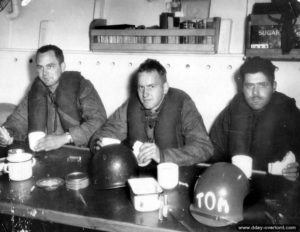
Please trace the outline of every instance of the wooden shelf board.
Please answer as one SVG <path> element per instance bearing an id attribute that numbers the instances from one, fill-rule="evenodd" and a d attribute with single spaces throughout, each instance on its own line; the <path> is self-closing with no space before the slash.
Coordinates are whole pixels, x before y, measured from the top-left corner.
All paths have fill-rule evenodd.
<path id="1" fill-rule="evenodd" d="M 246 49 L 245 54 L 248 57 L 258 56 L 274 60 L 290 60 L 299 61 L 300 59 L 300 49 L 292 49 L 290 53 L 288 54 L 282 54 L 282 53 L 281 49 Z"/>
<path id="2" fill-rule="evenodd" d="M 207 45 L 199 44 L 97 44 L 95 43 L 91 45 L 91 49 L 95 52 L 96 51 L 108 51 L 112 52 L 129 51 L 149 51 L 170 52 L 177 52 L 182 53 L 188 51 L 198 53 L 206 53 L 213 54 L 215 53 L 213 44 L 205 44 Z"/>
<path id="3" fill-rule="evenodd" d="M 91 30 L 91 36 L 213 36 L 216 34 L 215 29 L 145 29 L 143 30 L 139 29 L 111 30 L 95 29 Z"/>

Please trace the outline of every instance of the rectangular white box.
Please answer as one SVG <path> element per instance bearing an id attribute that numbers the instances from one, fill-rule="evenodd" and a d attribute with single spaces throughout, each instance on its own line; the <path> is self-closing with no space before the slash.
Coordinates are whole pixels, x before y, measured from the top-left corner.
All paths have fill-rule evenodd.
<path id="1" fill-rule="evenodd" d="M 134 206 L 137 211 L 145 212 L 149 211 L 153 211 L 158 209 L 160 205 L 159 198 L 159 194 L 162 193 L 162 189 L 154 178 L 150 177 L 145 177 L 147 178 L 133 178 L 128 180 L 129 186 L 130 186 L 131 198 Z"/>

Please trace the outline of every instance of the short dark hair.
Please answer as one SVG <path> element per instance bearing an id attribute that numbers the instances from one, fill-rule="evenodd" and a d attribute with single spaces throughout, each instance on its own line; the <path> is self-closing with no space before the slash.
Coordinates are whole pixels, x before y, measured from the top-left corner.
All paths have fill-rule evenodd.
<path id="1" fill-rule="evenodd" d="M 58 47 L 54 45 L 49 44 L 51 45 L 46 45 L 39 48 L 36 53 L 36 61 L 39 53 L 44 53 L 49 51 L 53 51 L 60 64 L 64 62 L 64 58 L 63 51 Z"/>
<path id="2" fill-rule="evenodd" d="M 240 73 L 242 82 L 244 82 L 245 78 L 245 75 L 249 73 L 253 73 L 262 72 L 268 78 L 271 83 L 274 83 L 275 77 L 275 71 L 277 67 L 276 66 L 272 64 L 270 60 L 259 57 L 255 56 L 257 57 L 253 57 L 247 58 L 243 65 L 240 68 Z"/>
<path id="3" fill-rule="evenodd" d="M 142 72 L 149 72 L 156 71 L 158 72 L 163 83 L 165 83 L 167 81 L 166 74 L 167 73 L 166 70 L 157 60 L 153 59 L 147 59 L 140 65 L 136 72 L 138 74 Z"/>

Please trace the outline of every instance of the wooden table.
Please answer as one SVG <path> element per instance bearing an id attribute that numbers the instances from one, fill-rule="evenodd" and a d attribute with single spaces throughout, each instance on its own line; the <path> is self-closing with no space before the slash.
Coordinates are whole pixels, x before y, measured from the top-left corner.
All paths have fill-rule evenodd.
<path id="1" fill-rule="evenodd" d="M 91 183 L 88 188 L 77 191 L 68 190 L 64 185 L 53 191 L 49 191 L 36 187 L 32 190 L 37 180 L 47 177 L 59 177 L 63 178 L 69 173 L 75 171 L 88 171 L 91 154 L 87 149 L 80 149 L 69 147 L 64 147 L 55 151 L 36 153 L 36 163 L 33 170 L 33 177 L 28 180 L 19 182 L 15 181 L 9 181 L 6 174 L 0 176 L 0 213 L 13 215 L 92 229 L 108 231 L 216 231 L 236 231 L 238 227 L 243 225 L 274 224 L 285 224 L 300 225 L 300 183 L 286 181 L 282 177 L 262 176 L 254 176 L 251 182 L 251 191 L 245 201 L 244 220 L 237 225 L 233 225 L 221 228 L 214 228 L 205 226 L 196 221 L 190 214 L 189 209 L 193 193 L 192 189 L 197 178 L 205 169 L 197 167 L 180 167 L 180 181 L 190 186 L 179 185 L 173 190 L 165 191 L 168 195 L 170 209 L 168 218 L 162 221 L 158 220 L 158 211 L 142 213 L 135 210 L 131 202 L 128 187 L 110 190 L 97 190 Z M 70 156 L 82 157 L 80 162 L 72 160 Z"/>

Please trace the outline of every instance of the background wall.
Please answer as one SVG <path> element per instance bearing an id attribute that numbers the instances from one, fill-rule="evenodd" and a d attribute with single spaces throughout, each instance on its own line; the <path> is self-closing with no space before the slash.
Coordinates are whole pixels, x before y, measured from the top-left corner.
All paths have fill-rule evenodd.
<path id="1" fill-rule="evenodd" d="M 95 16 L 101 15 L 107 19 L 109 24 L 125 23 L 148 26 L 158 24 L 158 16 L 164 9 L 164 0 L 124 0 L 120 1 L 114 0 L 33 0 L 28 6 L 21 9 L 21 13 L 19 17 L 13 20 L 8 20 L 5 11 L 0 13 L 0 102 L 9 102 L 17 104 L 29 87 L 31 82 L 36 75 L 33 55 L 39 43 L 41 21 L 47 21 L 49 26 L 46 32 L 46 37 L 53 43 L 61 47 L 65 51 L 67 70 L 80 70 L 84 76 L 93 82 L 100 95 L 109 115 L 127 98 L 127 85 L 130 73 L 142 62 L 147 58 L 154 58 L 160 61 L 167 69 L 170 85 L 184 90 L 191 95 L 203 117 L 208 129 L 217 115 L 221 111 L 236 92 L 236 87 L 234 81 L 234 75 L 243 61 L 244 35 L 244 24 L 246 15 L 250 12 L 255 0 L 211 0 L 210 17 L 219 16 L 232 19 L 232 28 L 230 48 L 228 54 L 207 55 L 203 54 L 182 54 L 136 53 L 93 53 L 89 51 L 89 41 L 88 32 L 89 24 Z M 279 90 L 296 99 L 300 107 L 300 80 L 299 76 L 300 68 L 299 62 L 273 62 L 280 68 L 276 74 Z M 95 4 L 103 8 L 93 9 Z"/>
<path id="2" fill-rule="evenodd" d="M 50 22 L 47 34 L 51 41 L 66 50 L 72 50 L 89 51 L 89 46 L 88 33 L 89 25 L 93 18 L 101 16 L 107 19 L 107 24 L 129 24 L 150 26 L 159 25 L 159 16 L 165 9 L 165 0 L 71 0 L 32 0 L 30 4 L 21 8 L 19 17 L 13 20 L 9 20 L 6 15 L 8 8 L 0 13 L 0 48 L 9 48 L 34 49 L 38 47 L 40 27 L 41 22 L 46 21 Z M 253 4 L 254 0 L 226 0 L 226 4 L 223 0 L 211 0 L 211 6 L 209 10 L 210 17 L 218 16 L 224 18 L 230 18 L 233 20 L 230 53 L 243 53 L 244 23 L 247 9 Z M 206 0 L 197 0 L 200 1 L 208 1 Z M 93 8 L 96 4 L 96 9 Z"/>

